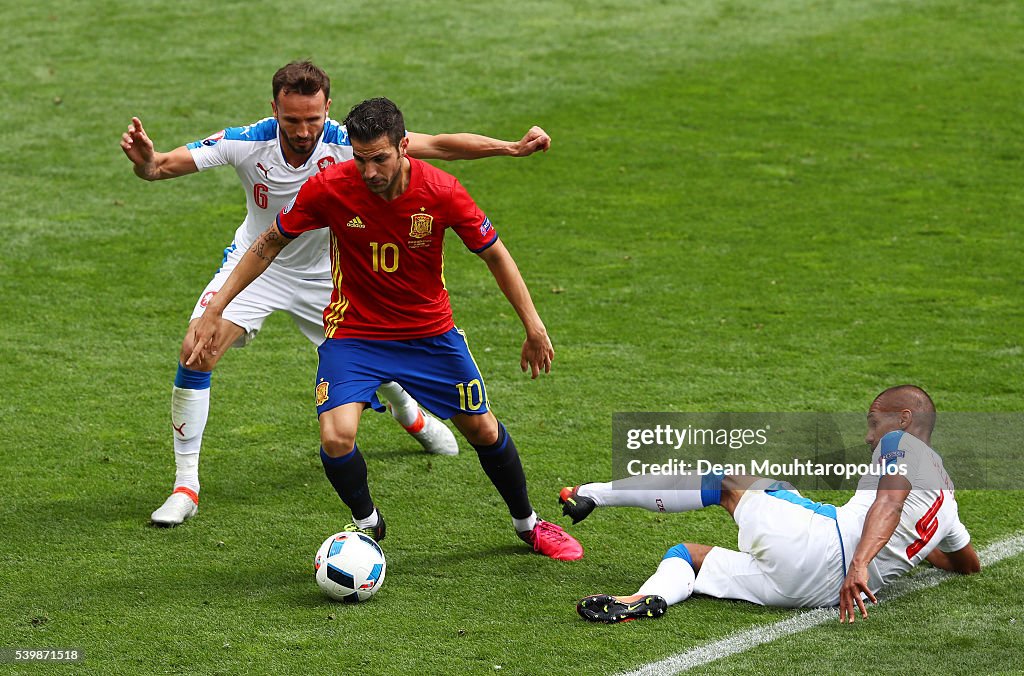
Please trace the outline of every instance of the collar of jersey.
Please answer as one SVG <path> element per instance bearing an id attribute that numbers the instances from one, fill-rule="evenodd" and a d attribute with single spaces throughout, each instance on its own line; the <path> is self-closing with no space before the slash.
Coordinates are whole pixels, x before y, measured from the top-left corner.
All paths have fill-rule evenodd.
<path id="1" fill-rule="evenodd" d="M 310 161 L 312 161 L 318 150 L 322 147 L 323 143 L 324 131 L 322 130 L 313 149 L 303 164 L 297 167 L 290 164 L 285 156 L 280 136 L 281 132 L 279 127 L 275 137 L 279 152 L 286 167 L 291 171 L 300 171 L 305 170 Z"/>

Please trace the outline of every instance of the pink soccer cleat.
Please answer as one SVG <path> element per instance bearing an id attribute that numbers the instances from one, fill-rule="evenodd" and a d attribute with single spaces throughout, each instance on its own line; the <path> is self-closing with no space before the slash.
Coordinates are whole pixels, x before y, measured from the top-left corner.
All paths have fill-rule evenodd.
<path id="1" fill-rule="evenodd" d="M 535 551 L 556 560 L 569 561 L 581 559 L 584 553 L 583 548 L 579 542 L 567 533 L 560 527 L 552 523 L 538 519 L 536 525 L 532 531 L 524 531 L 517 534 L 528 544 L 532 545 Z"/>

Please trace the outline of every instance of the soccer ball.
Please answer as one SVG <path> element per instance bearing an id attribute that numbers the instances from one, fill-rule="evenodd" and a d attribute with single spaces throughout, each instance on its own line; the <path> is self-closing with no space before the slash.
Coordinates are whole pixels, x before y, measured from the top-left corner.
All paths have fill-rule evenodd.
<path id="1" fill-rule="evenodd" d="M 314 559 L 315 576 L 318 586 L 330 598 L 347 602 L 359 602 L 367 600 L 377 592 L 383 583 L 386 571 L 386 561 L 380 546 L 371 537 L 359 532 L 341 532 L 327 538 L 320 547 Z"/>

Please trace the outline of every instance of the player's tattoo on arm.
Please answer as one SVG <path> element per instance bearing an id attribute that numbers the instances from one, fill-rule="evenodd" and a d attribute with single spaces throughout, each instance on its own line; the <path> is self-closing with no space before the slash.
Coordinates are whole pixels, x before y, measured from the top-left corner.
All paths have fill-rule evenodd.
<path id="1" fill-rule="evenodd" d="M 272 227 L 260 234 L 252 246 L 250 250 L 262 260 L 269 264 L 277 257 L 286 242 L 282 238 L 276 227 Z"/>

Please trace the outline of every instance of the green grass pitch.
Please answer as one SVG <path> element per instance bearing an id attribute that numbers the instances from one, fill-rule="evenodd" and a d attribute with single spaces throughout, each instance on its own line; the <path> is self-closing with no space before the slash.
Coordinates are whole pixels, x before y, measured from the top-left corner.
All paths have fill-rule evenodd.
<path id="1" fill-rule="evenodd" d="M 139 115 L 161 151 L 269 114 L 270 75 L 289 59 L 311 57 L 332 74 L 335 118 L 366 97 L 386 94 L 403 108 L 410 129 L 427 132 L 469 130 L 512 139 L 540 123 L 555 141 L 543 157 L 447 164 L 489 214 L 522 269 L 556 347 L 553 373 L 533 383 L 518 372 L 519 324 L 481 262 L 452 245 L 446 270 L 457 322 L 468 332 L 497 413 L 517 439 L 540 515 L 564 524 L 554 504 L 559 486 L 609 477 L 611 414 L 617 411 L 862 411 L 882 387 L 903 382 L 922 384 L 947 411 L 1021 411 L 1024 404 L 1022 280 L 1024 191 L 1024 7 L 1017 0 L 693 0 L 353 3 L 55 1 L 4 4 L 0 196 L 6 218 L 0 264 L 0 450 L 0 647 L 78 647 L 87 659 L 75 666 L 2 665 L 15 673 L 134 673 L 604 674 L 627 670 L 793 613 L 695 598 L 655 622 L 593 627 L 575 617 L 574 601 L 594 592 L 631 593 L 670 546 L 684 539 L 734 546 L 736 529 L 722 510 L 666 517 L 639 511 L 602 511 L 573 529 L 588 551 L 580 563 L 557 563 L 532 555 L 512 534 L 506 512 L 467 445 L 457 458 L 428 458 L 393 423 L 367 415 L 360 435 L 376 499 L 389 519 L 387 583 L 370 603 L 351 607 L 327 602 L 313 584 L 312 558 L 321 540 L 348 521 L 320 468 L 311 390 L 316 354 L 286 317 L 273 317 L 252 347 L 231 353 L 217 369 L 202 462 L 203 500 L 199 517 L 181 528 L 156 531 L 145 524 L 173 478 L 167 403 L 177 352 L 189 312 L 244 212 L 244 197 L 228 168 L 154 185 L 135 179 L 117 144 L 132 115 Z M 706 667 L 706 671 L 973 673 L 1019 670 L 1024 647 L 1024 560 L 1017 558 L 881 606 L 851 628 L 830 623 Z M 1021 492 L 970 491 L 960 494 L 961 515 L 980 547 L 1022 530 Z"/>

